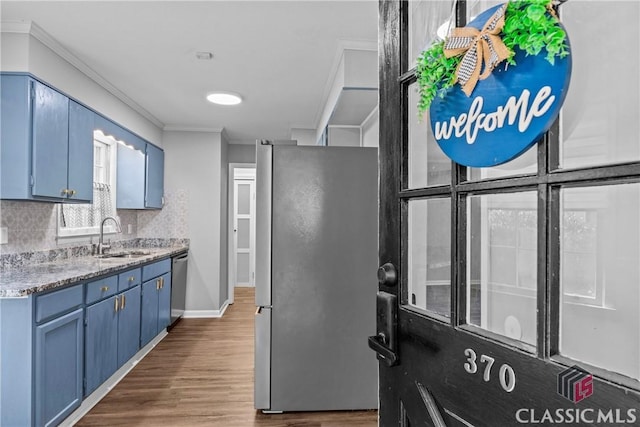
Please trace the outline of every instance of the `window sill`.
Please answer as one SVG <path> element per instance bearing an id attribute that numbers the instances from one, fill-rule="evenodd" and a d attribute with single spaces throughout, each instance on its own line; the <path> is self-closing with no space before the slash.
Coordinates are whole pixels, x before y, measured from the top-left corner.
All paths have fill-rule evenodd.
<path id="1" fill-rule="evenodd" d="M 88 227 L 86 228 L 76 228 L 67 230 L 63 229 L 58 229 L 57 238 L 58 242 L 73 243 L 93 243 L 94 237 L 98 237 L 100 233 L 99 227 Z M 114 226 L 105 226 L 103 235 L 106 236 L 118 234 L 118 232 Z"/>

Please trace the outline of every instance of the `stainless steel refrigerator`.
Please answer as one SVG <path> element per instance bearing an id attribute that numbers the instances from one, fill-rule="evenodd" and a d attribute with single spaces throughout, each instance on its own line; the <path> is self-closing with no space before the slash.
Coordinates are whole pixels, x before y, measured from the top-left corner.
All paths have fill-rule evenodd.
<path id="1" fill-rule="evenodd" d="M 259 141 L 256 148 L 256 279 L 255 354 L 255 408 L 266 412 L 370 409 L 377 408 L 377 361 L 368 348 L 367 337 L 375 334 L 375 306 L 377 286 L 378 204 L 377 148 L 280 145 Z"/>

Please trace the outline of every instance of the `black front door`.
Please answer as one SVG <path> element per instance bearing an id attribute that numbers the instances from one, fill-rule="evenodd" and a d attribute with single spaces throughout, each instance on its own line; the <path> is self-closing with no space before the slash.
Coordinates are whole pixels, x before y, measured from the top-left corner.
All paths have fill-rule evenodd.
<path id="1" fill-rule="evenodd" d="M 378 350 L 380 362 L 380 426 L 405 426 L 640 425 L 640 155 L 638 55 L 629 56 L 606 40 L 625 40 L 637 54 L 640 44 L 637 20 L 640 14 L 639 2 L 566 2 L 559 12 L 571 38 L 574 69 L 571 88 L 558 122 L 530 151 L 503 166 L 490 168 L 465 168 L 447 159 L 434 141 L 427 118 L 417 118 L 417 93 L 413 69 L 416 56 L 449 20 L 461 26 L 471 17 L 499 2 L 483 1 L 380 1 L 380 259 L 377 336 L 370 338 L 370 345 Z M 594 42 L 593 31 L 607 28 L 607 37 Z M 599 61 L 593 51 L 603 52 L 608 61 Z"/>

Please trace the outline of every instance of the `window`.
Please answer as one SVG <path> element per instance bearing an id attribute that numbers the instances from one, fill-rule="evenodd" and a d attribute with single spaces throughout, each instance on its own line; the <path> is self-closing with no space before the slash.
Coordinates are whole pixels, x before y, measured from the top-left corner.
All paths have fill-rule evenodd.
<path id="1" fill-rule="evenodd" d="M 607 15 L 610 2 L 564 2 L 559 12 L 571 38 L 573 77 L 559 119 L 539 142 L 518 158 L 491 168 L 462 167 L 443 156 L 431 132 L 428 114 L 418 119 L 415 68 L 415 57 L 455 20 L 461 27 L 480 12 L 502 2 L 490 0 L 438 1 L 401 1 L 399 57 L 388 55 L 389 70 L 399 64 L 400 76 L 385 77 L 386 99 L 389 115 L 381 123 L 381 146 L 387 155 L 400 158 L 401 243 L 400 248 L 402 303 L 409 313 L 445 324 L 536 355 L 540 359 L 552 359 L 568 365 L 586 363 L 590 371 L 638 387 L 640 376 L 640 266 L 640 144 L 638 55 L 624 55 L 614 40 L 628 40 L 637 51 L 640 30 L 635 25 L 618 25 L 622 15 L 630 22 L 640 17 L 639 2 L 616 2 L 618 15 Z M 595 61 L 584 53 L 594 50 L 607 52 L 612 61 Z M 608 28 L 610 36 L 593 44 L 591 34 L 599 28 Z M 437 206 L 444 200 L 450 201 L 450 208 Z"/>
<path id="2" fill-rule="evenodd" d="M 93 235 L 98 234 L 102 219 L 108 216 L 116 216 L 115 202 L 116 156 L 116 142 L 113 138 L 105 136 L 101 131 L 94 131 L 93 204 L 60 204 L 58 214 L 58 237 Z M 116 227 L 111 221 L 105 224 L 104 233 L 116 233 Z"/>

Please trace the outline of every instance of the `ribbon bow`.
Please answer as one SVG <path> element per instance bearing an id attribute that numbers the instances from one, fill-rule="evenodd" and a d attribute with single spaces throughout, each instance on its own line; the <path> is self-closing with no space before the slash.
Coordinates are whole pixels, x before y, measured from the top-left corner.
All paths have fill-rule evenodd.
<path id="1" fill-rule="evenodd" d="M 447 58 L 455 56 L 464 55 L 456 70 L 457 81 L 461 84 L 463 92 L 468 96 L 472 93 L 478 80 L 486 79 L 500 62 L 509 57 L 511 53 L 498 35 L 502 30 L 505 18 L 506 4 L 504 4 L 489 18 L 481 31 L 472 27 L 454 28 L 444 47 L 444 53 Z"/>

